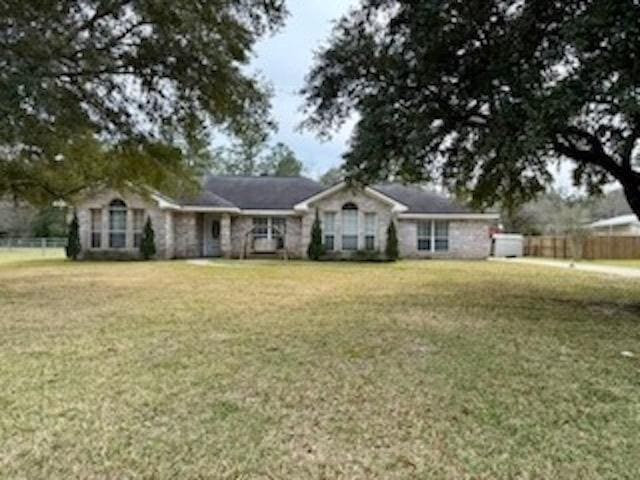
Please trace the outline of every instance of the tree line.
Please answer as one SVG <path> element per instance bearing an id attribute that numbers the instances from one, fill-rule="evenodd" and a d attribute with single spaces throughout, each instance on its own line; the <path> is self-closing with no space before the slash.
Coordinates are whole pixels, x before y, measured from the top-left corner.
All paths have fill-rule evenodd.
<path id="1" fill-rule="evenodd" d="M 580 2 L 479 0 L 364 0 L 338 20 L 326 44 L 320 49 L 301 93 L 306 114 L 303 127 L 324 138 L 355 118 L 355 126 L 341 167 L 351 182 L 372 183 L 387 179 L 438 183 L 479 208 L 500 204 L 511 212 L 542 194 L 553 182 L 552 167 L 560 161 L 572 163 L 574 184 L 595 195 L 607 184 L 617 183 L 634 213 L 640 217 L 640 4 L 633 0 L 585 0 Z M 270 112 L 271 86 L 246 69 L 257 41 L 281 29 L 288 15 L 284 0 L 182 0 L 170 2 L 118 0 L 89 0 L 81 2 L 6 0 L 0 4 L 0 197 L 8 195 L 41 204 L 71 199 L 89 187 L 141 183 L 169 193 L 198 188 L 198 177 L 211 169 L 244 174 L 299 174 L 300 164 L 285 145 L 264 146 L 275 124 Z M 217 134 L 234 139 L 212 156 L 211 146 Z"/>

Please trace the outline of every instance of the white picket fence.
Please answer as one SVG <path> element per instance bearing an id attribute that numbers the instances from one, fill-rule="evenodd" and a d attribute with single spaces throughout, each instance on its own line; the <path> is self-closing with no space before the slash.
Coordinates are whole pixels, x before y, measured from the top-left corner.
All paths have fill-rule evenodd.
<path id="1" fill-rule="evenodd" d="M 65 247 L 67 242 L 67 238 L 35 238 L 31 237 L 23 238 L 0 238 L 0 250 L 4 250 L 33 249 L 38 249 L 42 250 L 43 255 L 48 251 L 55 249 L 61 249 Z"/>

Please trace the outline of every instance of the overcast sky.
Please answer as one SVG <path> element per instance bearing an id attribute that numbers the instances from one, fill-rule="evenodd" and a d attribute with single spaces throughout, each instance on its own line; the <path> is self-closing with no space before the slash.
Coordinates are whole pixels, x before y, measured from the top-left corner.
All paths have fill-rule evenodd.
<path id="1" fill-rule="evenodd" d="M 357 0 L 288 0 L 287 5 L 290 13 L 285 26 L 275 36 L 265 39 L 256 46 L 256 57 L 253 64 L 273 86 L 275 90 L 272 113 L 279 126 L 279 130 L 272 138 L 273 142 L 281 141 L 290 146 L 305 165 L 305 174 L 314 177 L 319 176 L 331 167 L 339 165 L 350 134 L 350 127 L 340 132 L 329 142 L 322 142 L 310 131 L 299 132 L 296 128 L 303 119 L 300 109 L 302 105 L 302 98 L 297 93 L 303 86 L 305 77 L 313 63 L 313 54 L 329 37 L 334 20 L 338 19 L 351 6 L 357 4 Z"/>

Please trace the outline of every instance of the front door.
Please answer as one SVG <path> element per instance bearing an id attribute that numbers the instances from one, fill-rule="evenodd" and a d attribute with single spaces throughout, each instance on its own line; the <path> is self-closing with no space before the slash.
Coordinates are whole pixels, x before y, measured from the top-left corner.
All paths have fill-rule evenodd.
<path id="1" fill-rule="evenodd" d="M 216 257 L 220 256 L 220 223 L 219 219 L 206 215 L 204 225 L 204 256 L 209 257 Z"/>

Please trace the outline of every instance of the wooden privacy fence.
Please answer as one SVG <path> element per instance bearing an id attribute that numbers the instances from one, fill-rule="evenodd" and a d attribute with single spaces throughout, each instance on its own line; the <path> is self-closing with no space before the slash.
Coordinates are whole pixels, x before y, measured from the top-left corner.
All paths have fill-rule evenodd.
<path id="1" fill-rule="evenodd" d="M 640 236 L 590 236 L 579 240 L 577 258 L 592 260 L 603 259 L 640 259 Z M 572 238 L 565 236 L 527 236 L 524 242 L 524 256 L 530 256 L 567 259 L 573 258 L 574 254 L 573 242 Z"/>

